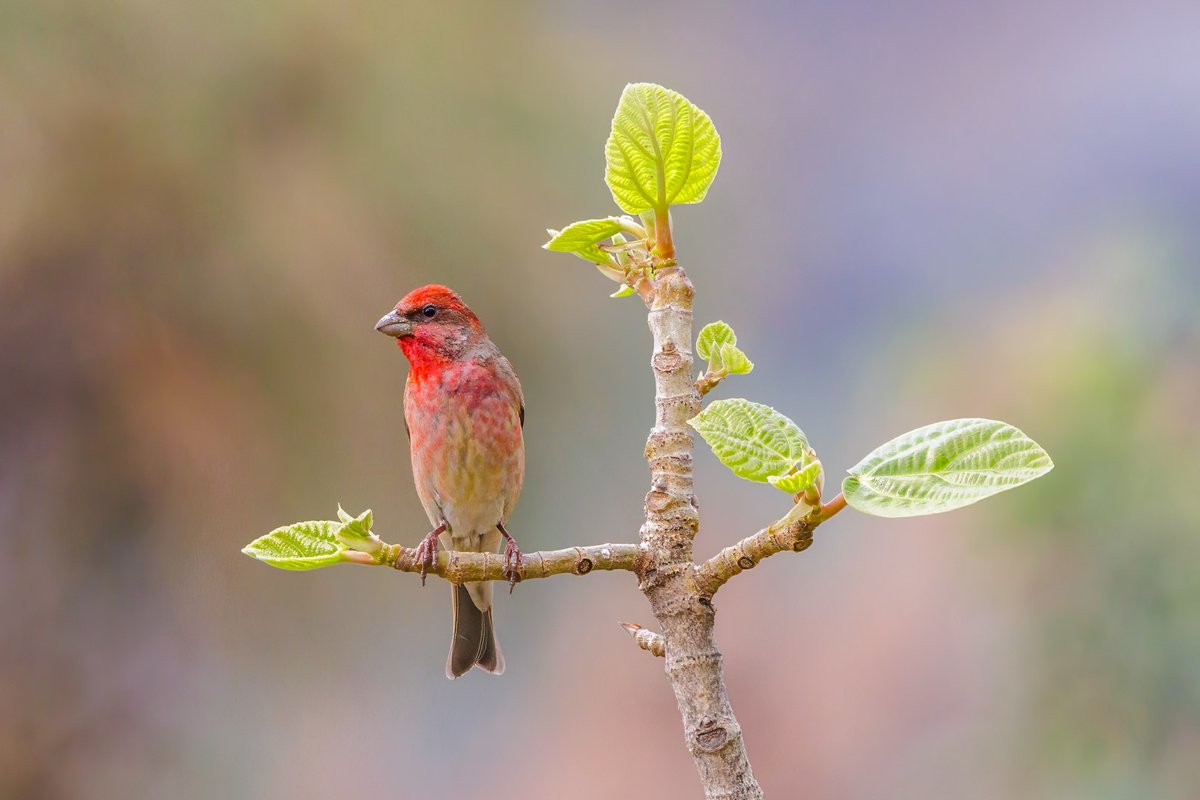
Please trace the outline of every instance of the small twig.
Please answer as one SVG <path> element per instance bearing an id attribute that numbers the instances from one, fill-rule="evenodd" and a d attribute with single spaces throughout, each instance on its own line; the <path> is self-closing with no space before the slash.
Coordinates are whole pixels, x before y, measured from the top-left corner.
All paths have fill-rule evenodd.
<path id="1" fill-rule="evenodd" d="M 633 638 L 637 646 L 657 657 L 665 657 L 665 639 L 662 634 L 651 631 L 636 623 L 622 622 L 620 624 Z"/>
<path id="2" fill-rule="evenodd" d="M 846 507 L 847 503 L 844 494 L 840 493 L 830 501 L 821 507 L 821 516 L 822 520 L 828 519 L 836 514 Z"/>
<path id="3" fill-rule="evenodd" d="M 644 274 L 642 274 L 632 280 L 635 282 L 629 284 L 644 302 L 647 307 L 653 306 L 654 298 L 654 286 L 652 280 Z"/>
<path id="4" fill-rule="evenodd" d="M 728 374 L 723 370 L 714 371 L 708 370 L 698 376 L 695 382 L 695 386 L 701 397 L 705 395 L 719 384 Z"/>
<path id="5" fill-rule="evenodd" d="M 841 493 L 824 505 L 811 508 L 806 503 L 798 503 L 789 513 L 766 528 L 724 549 L 696 568 L 696 583 L 701 593 L 710 598 L 732 577 L 754 567 L 762 560 L 777 553 L 787 551 L 800 552 L 812 545 L 814 529 L 844 508 L 846 503 Z"/>
<path id="6" fill-rule="evenodd" d="M 567 574 L 583 575 L 595 570 L 624 570 L 638 572 L 643 552 L 637 544 L 604 544 L 581 547 L 573 547 L 560 550 L 525 553 L 517 570 L 518 581 Z M 480 553 L 442 550 L 438 555 L 436 563 L 427 570 L 427 574 L 441 577 L 455 583 L 482 581 L 507 581 L 503 557 L 496 553 Z M 417 559 L 416 549 L 395 545 L 385 545 L 379 561 L 373 563 L 391 566 L 400 571 L 420 574 L 421 566 Z"/>

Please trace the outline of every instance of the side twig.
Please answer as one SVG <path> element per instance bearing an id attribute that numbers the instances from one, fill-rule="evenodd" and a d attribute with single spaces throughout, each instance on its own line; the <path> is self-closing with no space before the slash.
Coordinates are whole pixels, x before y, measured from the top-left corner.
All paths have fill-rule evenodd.
<path id="1" fill-rule="evenodd" d="M 694 384 L 697 391 L 701 397 L 705 396 L 708 392 L 715 388 L 727 375 L 724 370 L 715 371 L 707 370 L 698 376 Z"/>
<path id="2" fill-rule="evenodd" d="M 811 507 L 804 503 L 797 503 L 789 513 L 766 528 L 724 549 L 697 567 L 696 583 L 701 592 L 711 598 L 721 586 L 734 576 L 757 565 L 760 561 L 774 554 L 787 551 L 800 552 L 812 545 L 814 529 L 846 506 L 844 496 L 840 493 L 826 505 Z"/>
<path id="3" fill-rule="evenodd" d="M 635 623 L 623 622 L 619 624 L 633 637 L 637 646 L 657 657 L 665 657 L 665 639 L 662 634 L 651 631 Z"/>

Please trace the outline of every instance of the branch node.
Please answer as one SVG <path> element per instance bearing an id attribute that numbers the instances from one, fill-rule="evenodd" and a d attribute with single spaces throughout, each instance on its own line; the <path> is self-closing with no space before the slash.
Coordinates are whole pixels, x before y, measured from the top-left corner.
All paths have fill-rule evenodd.
<path id="1" fill-rule="evenodd" d="M 627 622 L 621 622 L 620 624 L 633 638 L 638 647 L 658 657 L 665 657 L 665 639 L 662 634 L 653 632 L 644 628 L 639 624 Z"/>
<path id="2" fill-rule="evenodd" d="M 699 749 L 710 753 L 718 751 L 728 743 L 734 736 L 733 731 L 729 730 L 729 726 L 736 726 L 736 723 L 721 725 L 716 719 L 706 718 L 701 720 L 694 735 L 695 742 Z"/>

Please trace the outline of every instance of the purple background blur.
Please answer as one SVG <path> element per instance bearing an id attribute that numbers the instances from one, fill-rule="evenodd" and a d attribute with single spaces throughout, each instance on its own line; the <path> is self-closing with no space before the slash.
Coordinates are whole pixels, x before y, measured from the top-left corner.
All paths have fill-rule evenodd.
<path id="1" fill-rule="evenodd" d="M 0 796 L 18 798 L 408 797 L 579 798 L 700 796 L 662 666 L 634 648 L 615 621 L 653 622 L 630 576 L 616 573 L 532 583 L 499 600 L 497 619 L 509 673 L 443 679 L 450 602 L 444 585 L 350 566 L 301 575 L 270 570 L 238 553 L 247 541 L 285 522 L 371 507 L 384 538 L 414 545 L 427 526 L 412 487 L 400 407 L 405 361 L 372 325 L 410 287 L 437 280 L 460 290 L 521 374 L 528 401 L 528 483 L 510 527 L 527 550 L 635 538 L 648 477 L 640 454 L 653 413 L 644 310 L 580 261 L 540 250 L 544 229 L 615 211 L 601 177 L 607 124 L 624 83 L 648 79 L 678 89 L 711 114 L 726 157 L 706 203 L 675 211 L 678 251 L 698 287 L 697 321 L 728 320 L 758 368 L 719 390 L 775 405 L 806 429 L 833 479 L 881 441 L 931 420 L 980 415 L 1014 422 L 1051 452 L 1058 468 L 1038 483 L 951 515 L 894 522 L 845 513 L 802 556 L 774 558 L 720 593 L 717 634 L 755 771 L 769 796 L 823 798 L 1192 798 L 1200 796 L 1200 321 L 1200 4 L 1094 2 L 637 4 L 222 2 L 0 2 L 0 778 Z M 786 510 L 779 492 L 732 478 L 700 445 L 701 556 L 752 532 Z"/>

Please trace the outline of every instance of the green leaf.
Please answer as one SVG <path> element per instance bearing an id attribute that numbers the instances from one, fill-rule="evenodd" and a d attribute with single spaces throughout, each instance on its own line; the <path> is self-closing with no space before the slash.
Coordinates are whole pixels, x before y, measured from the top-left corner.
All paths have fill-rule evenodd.
<path id="1" fill-rule="evenodd" d="M 618 206 L 628 213 L 637 214 L 652 209 L 665 211 L 670 204 L 696 203 L 703 199 L 716 174 L 721 156 L 720 139 L 708 115 L 677 92 L 649 83 L 626 85 L 619 102 L 606 145 L 606 181 Z"/>
<path id="2" fill-rule="evenodd" d="M 696 353 L 700 358 L 711 361 L 716 360 L 719 367 L 721 345 L 726 344 L 736 345 L 736 336 L 732 328 L 721 320 L 706 325 L 701 330 L 697 338 Z"/>
<path id="3" fill-rule="evenodd" d="M 770 477 L 783 475 L 808 456 L 811 451 L 804 434 L 794 422 L 768 406 L 740 399 L 715 400 L 688 423 L 702 435 L 718 459 L 740 477 L 765 483 Z"/>
<path id="4" fill-rule="evenodd" d="M 598 247 L 599 243 L 612 237 L 625 229 L 625 222 L 618 217 L 587 220 L 572 223 L 560 232 L 548 228 L 547 233 L 552 237 L 542 248 L 556 252 L 573 253 L 579 257 L 597 264 L 610 265 L 614 263 L 612 258 Z"/>
<path id="5" fill-rule="evenodd" d="M 634 290 L 628 284 L 622 284 L 620 288 L 615 292 L 609 295 L 612 298 L 619 298 L 629 296 L 634 294 Z"/>
<path id="6" fill-rule="evenodd" d="M 753 370 L 754 365 L 742 351 L 733 344 L 726 342 L 720 347 L 720 360 L 723 368 L 727 374 L 747 374 Z"/>
<path id="7" fill-rule="evenodd" d="M 721 320 L 707 325 L 701 331 L 697 339 L 696 352 L 698 356 L 709 361 L 709 369 L 714 372 L 722 372 L 726 374 L 746 374 L 753 370 L 754 365 L 742 351 L 736 346 L 737 338 L 732 328 Z"/>
<path id="8" fill-rule="evenodd" d="M 805 467 L 795 472 L 780 476 L 770 476 L 767 481 L 772 485 L 791 495 L 799 494 L 817 485 L 822 472 L 822 464 L 818 461 L 814 460 Z"/>
<path id="9" fill-rule="evenodd" d="M 851 475 L 843 481 L 842 490 L 849 505 L 865 513 L 886 517 L 914 516 L 944 512 L 971 504 L 996 493 L 1016 487 L 1043 475 L 1054 467 L 1050 457 L 1042 448 L 1015 427 L 1002 422 L 984 419 L 958 419 L 933 424 L 909 432 L 879 447 L 849 471 Z"/>
<path id="10" fill-rule="evenodd" d="M 245 547 L 242 552 L 271 566 L 287 570 L 307 570 L 332 565 L 345 560 L 346 546 L 337 539 L 337 532 L 350 523 L 334 521 L 307 521 L 281 527 L 255 540 Z"/>

